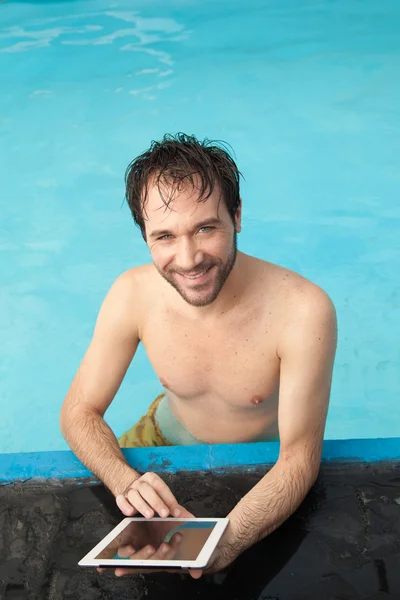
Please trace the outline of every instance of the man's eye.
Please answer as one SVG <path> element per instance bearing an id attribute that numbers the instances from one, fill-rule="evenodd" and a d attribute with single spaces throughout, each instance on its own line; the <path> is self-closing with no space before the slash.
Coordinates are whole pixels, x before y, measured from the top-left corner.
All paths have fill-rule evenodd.
<path id="1" fill-rule="evenodd" d="M 160 240 L 166 240 L 172 237 L 170 236 L 172 235 L 167 234 L 162 236 L 161 236 L 157 239 Z"/>
<path id="2" fill-rule="evenodd" d="M 215 228 L 211 226 L 205 226 L 203 227 L 202 227 L 198 230 L 201 231 L 206 231 L 206 232 L 211 230 Z"/>

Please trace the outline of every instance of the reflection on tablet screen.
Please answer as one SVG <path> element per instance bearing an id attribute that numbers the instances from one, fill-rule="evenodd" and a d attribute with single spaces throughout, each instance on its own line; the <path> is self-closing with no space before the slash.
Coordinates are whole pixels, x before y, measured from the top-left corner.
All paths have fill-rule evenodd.
<path id="1" fill-rule="evenodd" d="M 199 522 L 193 521 L 187 522 L 175 520 L 171 521 L 133 521 L 120 533 L 97 555 L 95 559 L 106 559 L 147 560 L 139 551 L 149 545 L 156 549 L 164 542 L 168 542 L 176 548 L 173 556 L 169 555 L 168 560 L 196 560 L 208 538 L 216 525 L 216 521 Z M 178 532 L 183 537 L 179 543 L 174 543 L 179 537 L 175 537 Z M 152 559 L 151 555 L 148 559 Z"/>

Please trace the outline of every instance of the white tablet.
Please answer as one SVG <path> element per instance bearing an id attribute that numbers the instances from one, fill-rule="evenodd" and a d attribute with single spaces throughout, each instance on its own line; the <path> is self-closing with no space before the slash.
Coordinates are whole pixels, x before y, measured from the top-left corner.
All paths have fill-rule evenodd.
<path id="1" fill-rule="evenodd" d="M 125 518 L 79 562 L 79 566 L 102 567 L 133 567 L 142 569 L 149 568 L 164 568 L 201 569 L 205 568 L 229 522 L 229 518 L 160 518 L 146 519 L 141 517 Z"/>

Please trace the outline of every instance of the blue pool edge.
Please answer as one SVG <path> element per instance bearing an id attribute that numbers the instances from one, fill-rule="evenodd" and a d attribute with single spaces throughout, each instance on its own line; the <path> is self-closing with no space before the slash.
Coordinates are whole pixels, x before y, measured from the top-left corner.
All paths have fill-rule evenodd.
<path id="1" fill-rule="evenodd" d="M 140 472 L 152 471 L 159 472 L 200 471 L 216 471 L 220 472 L 247 469 L 251 470 L 260 466 L 274 464 L 279 456 L 279 442 L 261 442 L 259 443 L 183 446 L 125 449 L 123 450 L 126 460 Z M 75 456 L 71 451 L 46 451 L 42 452 L 10 453 L 0 454 L 0 483 L 6 483 L 36 479 L 86 479 L 94 476 Z M 324 441 L 322 463 L 361 463 L 394 462 L 400 461 L 400 438 L 378 438 L 376 439 L 328 440 Z"/>

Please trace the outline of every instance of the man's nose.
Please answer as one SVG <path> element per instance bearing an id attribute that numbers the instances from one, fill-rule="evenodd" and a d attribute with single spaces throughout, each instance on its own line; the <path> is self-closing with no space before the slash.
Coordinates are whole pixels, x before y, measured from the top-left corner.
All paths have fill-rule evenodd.
<path id="1" fill-rule="evenodd" d="M 203 254 L 197 246 L 195 242 L 192 238 L 186 237 L 182 237 L 179 241 L 177 248 L 176 259 L 176 263 L 179 268 L 187 273 L 195 270 L 197 266 L 201 264 L 203 260 Z"/>

